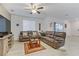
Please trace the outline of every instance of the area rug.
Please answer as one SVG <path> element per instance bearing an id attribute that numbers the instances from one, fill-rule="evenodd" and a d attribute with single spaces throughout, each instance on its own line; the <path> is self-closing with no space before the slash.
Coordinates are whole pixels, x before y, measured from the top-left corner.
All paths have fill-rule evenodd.
<path id="1" fill-rule="evenodd" d="M 45 47 L 41 45 L 41 46 L 36 48 L 30 49 L 24 48 L 25 54 L 28 54 L 40 51 L 46 49 Z"/>

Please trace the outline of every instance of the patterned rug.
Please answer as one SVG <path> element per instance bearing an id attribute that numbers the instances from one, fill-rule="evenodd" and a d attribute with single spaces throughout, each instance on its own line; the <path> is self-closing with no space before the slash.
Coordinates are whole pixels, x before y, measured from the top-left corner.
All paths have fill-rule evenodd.
<path id="1" fill-rule="evenodd" d="M 25 54 L 28 54 L 40 51 L 46 49 L 45 47 L 41 45 L 41 46 L 36 48 L 30 49 L 24 48 Z"/>

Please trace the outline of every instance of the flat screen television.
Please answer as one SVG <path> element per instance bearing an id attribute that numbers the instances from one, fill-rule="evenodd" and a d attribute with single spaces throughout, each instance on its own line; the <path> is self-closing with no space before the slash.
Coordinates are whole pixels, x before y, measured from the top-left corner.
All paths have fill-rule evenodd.
<path id="1" fill-rule="evenodd" d="M 0 32 L 11 32 L 11 21 L 1 15 L 0 16 Z"/>

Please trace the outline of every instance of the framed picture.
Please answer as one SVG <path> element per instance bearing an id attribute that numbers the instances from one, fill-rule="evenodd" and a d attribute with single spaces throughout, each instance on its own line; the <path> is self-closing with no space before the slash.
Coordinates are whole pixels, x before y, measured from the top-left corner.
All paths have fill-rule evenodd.
<path id="1" fill-rule="evenodd" d="M 67 28 L 67 24 L 65 24 L 65 28 Z"/>
<path id="2" fill-rule="evenodd" d="M 41 24 L 39 22 L 39 32 L 41 29 Z"/>

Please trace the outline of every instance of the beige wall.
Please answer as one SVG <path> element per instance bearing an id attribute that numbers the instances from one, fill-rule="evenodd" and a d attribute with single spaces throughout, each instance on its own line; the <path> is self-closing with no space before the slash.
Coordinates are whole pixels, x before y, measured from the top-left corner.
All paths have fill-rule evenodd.
<path id="1" fill-rule="evenodd" d="M 10 20 L 11 16 L 5 8 L 0 4 L 0 15 L 1 15 L 8 19 L 9 20 Z"/>
<path id="2" fill-rule="evenodd" d="M 65 28 L 65 33 L 66 31 L 67 36 L 71 36 L 71 29 L 72 31 L 71 26 L 71 21 L 65 20 L 64 23 L 65 24 L 67 25 L 67 28 Z"/>
<path id="3" fill-rule="evenodd" d="M 23 31 L 23 20 L 30 20 L 31 22 L 31 20 L 36 22 L 35 29 L 36 27 L 36 31 L 39 31 L 38 27 L 39 25 L 37 24 L 41 23 L 42 25 L 42 23 L 41 19 L 35 18 L 27 17 L 16 15 L 11 15 L 11 30 L 14 35 L 15 39 L 16 39 L 16 41 L 19 36 L 20 31 Z M 19 26 L 16 26 L 16 24 L 19 24 Z"/>
<path id="4" fill-rule="evenodd" d="M 62 20 L 52 18 L 48 17 L 46 19 L 45 17 L 43 28 L 44 31 L 54 31 L 54 22 L 63 23 L 65 22 Z M 50 27 L 51 22 L 52 24 Z"/>
<path id="5" fill-rule="evenodd" d="M 64 28 L 65 33 L 66 31 L 67 36 L 79 36 L 79 18 L 69 19 L 60 20 L 58 19 L 54 19 L 49 17 L 44 20 L 43 31 L 53 31 L 53 24 L 51 28 L 50 26 L 51 21 L 52 23 L 54 22 L 58 22 L 62 23 L 67 24 L 67 28 Z"/>
<path id="6" fill-rule="evenodd" d="M 43 24 L 43 31 L 54 31 L 54 22 L 56 22 L 64 24 L 64 25 L 67 24 L 67 28 L 64 27 L 64 32 L 66 32 L 67 36 L 70 36 L 71 34 L 71 24 L 69 23 L 72 23 L 68 20 L 62 20 L 54 18 L 48 17 L 44 19 Z M 50 26 L 50 23 L 52 23 L 52 26 Z"/>
<path id="7" fill-rule="evenodd" d="M 69 36 L 74 35 L 79 36 L 79 20 L 78 19 L 76 20 L 77 19 L 71 20 L 66 19 L 64 20 L 54 19 L 49 17 L 44 19 L 40 19 L 27 17 L 20 16 L 14 15 L 12 15 L 11 20 L 11 31 L 12 31 L 16 38 L 18 38 L 20 31 L 22 31 L 23 25 L 22 24 L 22 20 L 34 20 L 36 23 L 36 30 L 39 31 L 39 22 L 41 25 L 41 30 L 46 31 L 53 31 L 54 27 L 53 29 L 53 24 L 51 28 L 50 26 L 51 21 L 53 23 L 54 22 L 58 22 L 62 23 L 67 24 L 67 28 L 64 28 L 65 33 L 66 31 L 67 36 Z M 17 24 L 21 25 L 17 27 L 16 24 Z"/>
<path id="8" fill-rule="evenodd" d="M 70 24 L 71 24 L 71 34 L 74 36 L 79 36 L 79 19 L 76 19 L 72 20 Z"/>

